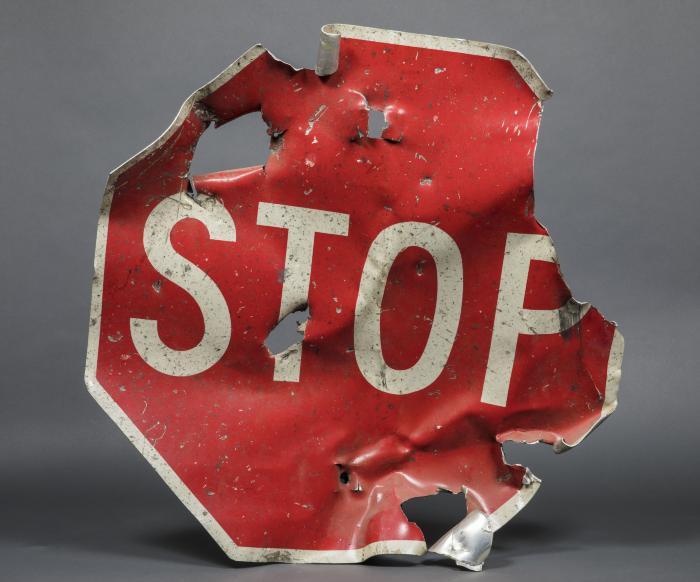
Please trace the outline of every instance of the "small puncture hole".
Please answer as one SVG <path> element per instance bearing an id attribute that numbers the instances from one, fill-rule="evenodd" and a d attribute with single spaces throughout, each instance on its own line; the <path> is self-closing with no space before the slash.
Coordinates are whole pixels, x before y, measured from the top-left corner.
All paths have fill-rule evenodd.
<path id="1" fill-rule="evenodd" d="M 338 464 L 336 464 L 337 469 L 338 467 L 339 473 L 339 477 L 338 477 L 341 484 L 348 484 L 350 480 L 350 476 L 348 471 L 344 469 L 342 465 Z"/>

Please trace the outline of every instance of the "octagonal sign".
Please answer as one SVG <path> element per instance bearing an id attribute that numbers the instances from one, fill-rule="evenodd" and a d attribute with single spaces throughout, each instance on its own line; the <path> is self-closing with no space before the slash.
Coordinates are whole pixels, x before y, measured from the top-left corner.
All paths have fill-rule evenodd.
<path id="1" fill-rule="evenodd" d="M 616 407 L 623 337 L 596 309 L 574 300 L 562 279 L 552 241 L 533 213 L 533 163 L 542 102 L 550 92 L 526 59 L 513 49 L 482 43 L 342 25 L 324 26 L 316 71 L 293 69 L 257 45 L 185 102 L 171 126 L 156 141 L 110 175 L 99 220 L 86 377 L 92 395 L 231 558 L 244 561 L 357 562 L 379 553 L 422 554 L 427 550 L 422 532 L 400 510 L 404 500 L 445 490 L 465 495 L 465 516 L 431 548 L 474 570 L 482 567 L 494 533 L 527 503 L 540 483 L 526 468 L 504 462 L 500 445 L 507 440 L 551 443 L 558 452 L 576 444 Z M 270 153 L 265 165 L 191 177 L 188 169 L 200 135 L 208 128 L 258 110 L 269 127 Z M 269 349 L 267 339 L 281 321 L 302 315 L 298 339 L 280 350 Z M 375 132 L 369 119 L 379 114 L 384 126 Z"/>

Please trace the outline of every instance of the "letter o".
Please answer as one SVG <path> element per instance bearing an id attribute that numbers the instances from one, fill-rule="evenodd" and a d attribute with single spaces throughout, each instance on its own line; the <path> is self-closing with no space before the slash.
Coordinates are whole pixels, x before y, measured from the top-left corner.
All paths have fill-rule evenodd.
<path id="1" fill-rule="evenodd" d="M 380 232 L 371 245 L 362 272 L 355 312 L 354 340 L 356 361 L 364 378 L 376 389 L 393 394 L 409 394 L 427 387 L 437 379 L 447 363 L 456 335 L 461 313 L 463 289 L 463 272 L 461 254 L 455 241 L 443 230 L 431 224 L 419 222 L 404 222 L 390 226 Z M 389 367 L 382 354 L 380 332 L 381 305 L 389 272 L 397 256 L 405 249 L 416 246 L 429 252 L 435 261 L 437 272 L 437 294 L 434 317 L 428 340 L 422 355 L 411 368 L 399 370 Z"/>

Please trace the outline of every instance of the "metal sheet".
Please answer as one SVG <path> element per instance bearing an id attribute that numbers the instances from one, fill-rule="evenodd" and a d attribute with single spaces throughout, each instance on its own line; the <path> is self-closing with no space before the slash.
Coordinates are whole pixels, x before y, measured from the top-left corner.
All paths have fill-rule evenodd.
<path id="1" fill-rule="evenodd" d="M 616 407 L 623 341 L 615 326 L 587 304 L 576 302 L 563 282 L 551 238 L 533 215 L 533 164 L 542 103 L 551 92 L 524 57 L 512 49 L 483 43 L 343 25 L 323 28 L 317 71 L 296 70 L 257 45 L 187 100 L 163 136 L 110 175 L 99 222 L 86 375 L 88 390 L 231 558 L 244 561 L 357 562 L 379 553 L 422 554 L 427 550 L 422 533 L 400 510 L 404 500 L 445 490 L 465 495 L 469 514 L 432 548 L 469 568 L 480 569 L 494 533 L 529 501 L 540 483 L 526 468 L 504 462 L 500 444 L 506 440 L 550 443 L 558 452 L 576 444 Z M 189 166 L 199 138 L 207 128 L 259 110 L 272 136 L 266 165 L 190 177 Z M 278 322 L 308 308 L 310 318 L 299 326 L 304 339 L 275 354 L 265 344 Z M 384 117 L 384 130 L 374 135 L 368 119 L 378 111 Z"/>

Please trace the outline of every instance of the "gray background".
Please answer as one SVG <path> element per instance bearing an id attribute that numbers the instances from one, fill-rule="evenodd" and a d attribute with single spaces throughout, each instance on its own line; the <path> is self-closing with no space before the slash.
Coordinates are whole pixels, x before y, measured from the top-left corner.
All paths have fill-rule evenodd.
<path id="1" fill-rule="evenodd" d="M 689 1 L 417 1 L 47 2 L 4 0 L 0 8 L 2 127 L 0 237 L 0 580 L 253 580 L 454 579 L 477 576 L 484 580 L 691 580 L 700 562 L 699 456 L 697 451 L 700 248 L 698 186 L 700 3 Z M 258 41 L 294 66 L 313 67 L 321 24 L 337 21 L 503 43 L 523 51 L 556 94 L 545 106 L 536 165 L 537 214 L 553 234 L 566 278 L 579 299 L 590 300 L 620 324 L 627 342 L 619 411 L 578 449 L 558 457 L 547 447 L 507 447 L 508 460 L 528 464 L 545 482 L 539 494 L 520 516 L 499 533 L 487 569 L 481 576 L 462 572 L 434 555 L 418 559 L 380 558 L 359 566 L 233 566 L 87 394 L 82 381 L 97 213 L 108 171 L 158 136 L 170 122 L 184 98 Z M 246 118 L 205 137 L 194 167 L 211 170 L 254 164 L 266 158 L 267 142 L 262 121 Z M 456 521 L 462 504 L 448 495 L 410 503 L 407 511 L 432 538 Z"/>

